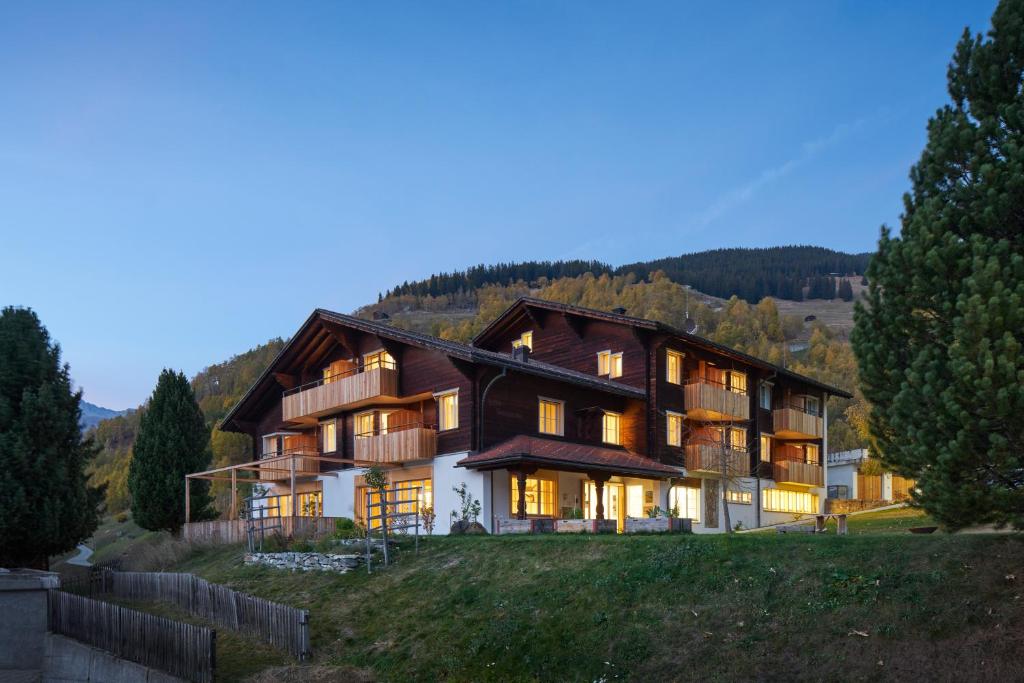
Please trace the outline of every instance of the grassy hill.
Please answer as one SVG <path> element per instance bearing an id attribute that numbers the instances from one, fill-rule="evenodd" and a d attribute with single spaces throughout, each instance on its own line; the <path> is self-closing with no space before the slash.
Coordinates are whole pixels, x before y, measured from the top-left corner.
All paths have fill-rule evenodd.
<path id="1" fill-rule="evenodd" d="M 396 566 L 372 575 L 359 570 L 345 575 L 288 572 L 242 566 L 240 547 L 199 549 L 172 567 L 250 592 L 311 610 L 313 663 L 268 673 L 262 680 L 454 680 L 458 681 L 599 680 L 1020 680 L 1019 656 L 1024 646 L 1024 538 L 1019 534 L 913 536 L 900 529 L 927 521 L 916 511 L 899 510 L 852 517 L 850 537 L 761 534 L 727 536 L 646 536 L 436 537 L 423 541 L 418 556 L 404 543 Z M 264 665 L 235 661 L 221 673 L 224 680 L 237 680 Z"/>

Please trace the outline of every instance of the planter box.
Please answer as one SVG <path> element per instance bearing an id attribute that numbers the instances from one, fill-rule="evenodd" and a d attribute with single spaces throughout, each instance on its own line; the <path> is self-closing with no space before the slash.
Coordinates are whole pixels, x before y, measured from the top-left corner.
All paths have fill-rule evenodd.
<path id="1" fill-rule="evenodd" d="M 555 520 L 550 519 L 541 518 L 539 519 L 528 519 L 524 520 L 514 519 L 495 519 L 494 531 L 495 535 L 520 534 L 529 534 L 550 533 L 554 531 Z"/>
<path id="2" fill-rule="evenodd" d="M 616 533 L 617 529 L 615 520 L 568 519 L 555 521 L 554 530 L 559 533 Z"/>
<path id="3" fill-rule="evenodd" d="M 680 532 L 687 533 L 692 532 L 692 520 L 685 518 L 671 518 L 659 517 L 657 518 L 626 518 L 624 529 L 626 533 L 657 533 Z"/>

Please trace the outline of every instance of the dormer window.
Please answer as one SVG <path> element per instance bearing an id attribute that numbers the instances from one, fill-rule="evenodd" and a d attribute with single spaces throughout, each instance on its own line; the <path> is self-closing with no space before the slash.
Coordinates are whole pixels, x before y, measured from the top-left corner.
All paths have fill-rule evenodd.
<path id="1" fill-rule="evenodd" d="M 597 375 L 602 376 L 607 376 L 610 378 L 617 378 L 621 376 L 623 367 L 622 358 L 622 352 L 613 353 L 609 350 L 603 351 L 597 353 L 598 369 Z"/>
<path id="2" fill-rule="evenodd" d="M 520 337 L 512 341 L 512 348 L 517 349 L 522 347 L 526 347 L 532 351 L 533 337 L 532 331 L 526 331 L 521 334 Z"/>

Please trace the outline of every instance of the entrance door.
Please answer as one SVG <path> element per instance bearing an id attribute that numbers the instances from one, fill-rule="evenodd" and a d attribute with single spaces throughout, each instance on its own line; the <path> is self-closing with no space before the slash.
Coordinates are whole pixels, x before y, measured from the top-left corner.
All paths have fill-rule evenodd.
<path id="1" fill-rule="evenodd" d="M 626 503 L 625 488 L 622 483 L 605 482 L 603 489 L 604 519 L 617 521 L 617 530 L 621 533 L 624 529 L 624 524 L 626 513 Z M 596 485 L 591 481 L 587 481 L 585 485 L 584 507 L 586 519 L 596 519 L 597 513 L 597 502 Z"/>

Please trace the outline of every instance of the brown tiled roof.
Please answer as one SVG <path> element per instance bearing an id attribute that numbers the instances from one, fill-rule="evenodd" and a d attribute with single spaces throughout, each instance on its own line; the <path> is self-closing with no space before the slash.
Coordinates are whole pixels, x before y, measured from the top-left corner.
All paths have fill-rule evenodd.
<path id="1" fill-rule="evenodd" d="M 602 447 L 526 435 L 519 435 L 488 449 L 469 456 L 459 461 L 456 465 L 473 469 L 494 469 L 524 464 L 548 467 L 558 470 L 607 472 L 612 474 L 659 478 L 682 476 L 684 470 L 620 449 Z"/>

